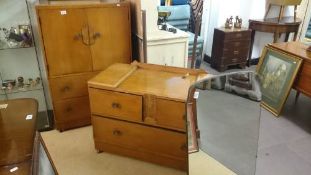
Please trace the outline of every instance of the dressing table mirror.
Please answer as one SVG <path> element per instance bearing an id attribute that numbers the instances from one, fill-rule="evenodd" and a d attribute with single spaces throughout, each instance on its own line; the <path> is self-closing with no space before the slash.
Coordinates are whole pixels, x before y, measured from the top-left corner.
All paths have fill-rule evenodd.
<path id="1" fill-rule="evenodd" d="M 260 106 L 261 96 L 260 85 L 255 72 L 245 71 L 239 72 L 212 76 L 193 85 L 189 90 L 188 105 L 187 109 L 189 164 L 189 175 L 204 174 L 223 174 L 254 175 L 256 167 L 256 160 L 258 145 L 259 129 L 261 109 Z"/>

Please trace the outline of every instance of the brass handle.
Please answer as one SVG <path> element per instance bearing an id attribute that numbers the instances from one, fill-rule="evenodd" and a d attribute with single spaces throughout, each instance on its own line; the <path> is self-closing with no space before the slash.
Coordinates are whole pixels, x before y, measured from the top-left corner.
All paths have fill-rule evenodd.
<path id="1" fill-rule="evenodd" d="M 93 34 L 93 38 L 94 40 L 100 37 L 101 37 L 101 33 L 100 32 L 96 32 Z"/>
<path id="2" fill-rule="evenodd" d="M 117 103 L 112 103 L 112 108 L 116 109 L 120 109 L 121 108 L 121 104 Z"/>
<path id="3" fill-rule="evenodd" d="M 183 151 L 187 151 L 188 148 L 186 143 L 185 143 L 181 145 L 180 149 Z"/>
<path id="4" fill-rule="evenodd" d="M 239 51 L 234 51 L 234 53 L 235 55 L 239 54 Z"/>
<path id="5" fill-rule="evenodd" d="M 235 35 L 237 36 L 235 37 L 242 37 L 242 34 L 240 33 Z"/>
<path id="6" fill-rule="evenodd" d="M 69 86 L 65 86 L 62 90 L 63 92 L 64 90 L 64 92 L 69 90 L 71 88 Z"/>
<path id="7" fill-rule="evenodd" d="M 237 62 L 238 60 L 239 59 L 236 58 L 232 59 L 232 62 Z"/>
<path id="8" fill-rule="evenodd" d="M 82 33 L 77 33 L 79 34 L 74 35 L 73 39 L 75 40 L 79 40 L 82 39 L 83 35 L 82 37 Z"/>
<path id="9" fill-rule="evenodd" d="M 71 106 L 70 108 L 69 106 L 66 110 L 66 112 L 71 112 L 72 110 Z"/>
<path id="10" fill-rule="evenodd" d="M 123 133 L 119 130 L 114 130 L 113 133 L 113 135 L 117 136 L 121 136 L 122 134 Z"/>

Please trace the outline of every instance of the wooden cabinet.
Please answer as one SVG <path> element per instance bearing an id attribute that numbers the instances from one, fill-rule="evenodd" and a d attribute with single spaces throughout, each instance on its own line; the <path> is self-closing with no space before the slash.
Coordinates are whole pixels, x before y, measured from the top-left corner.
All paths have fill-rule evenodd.
<path id="1" fill-rule="evenodd" d="M 87 80 L 94 76 L 97 72 L 106 68 L 114 63 L 131 63 L 131 35 L 130 12 L 129 3 L 125 2 L 117 3 L 85 2 L 49 2 L 51 3 L 37 5 L 36 7 L 42 38 L 42 43 L 44 48 L 47 71 L 53 104 L 55 122 L 57 130 L 64 130 L 90 124 L 91 115 L 89 107 L 87 87 Z"/>
<path id="2" fill-rule="evenodd" d="M 211 66 L 219 71 L 224 71 L 229 67 L 227 66 L 236 65 L 240 65 L 240 67 L 244 68 L 246 64 L 250 48 L 251 34 L 251 30 L 247 29 L 234 29 L 216 28 L 214 31 L 213 43 L 211 61 Z"/>
<path id="3" fill-rule="evenodd" d="M 187 161 L 187 142 L 185 110 L 188 93 L 188 88 L 197 81 L 206 76 L 204 71 L 172 67 L 146 64 L 133 62 L 132 64 L 114 64 L 87 82 L 88 84 L 95 148 L 99 151 L 104 151 L 128 156 L 172 167 L 184 170 L 188 168 Z"/>

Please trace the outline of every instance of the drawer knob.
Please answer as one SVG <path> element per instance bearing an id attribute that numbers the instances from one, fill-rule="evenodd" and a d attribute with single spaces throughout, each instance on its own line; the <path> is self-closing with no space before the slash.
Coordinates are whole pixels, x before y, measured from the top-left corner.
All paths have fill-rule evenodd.
<path id="1" fill-rule="evenodd" d="M 183 151 L 187 151 L 187 144 L 185 143 L 181 145 L 180 149 Z"/>
<path id="2" fill-rule="evenodd" d="M 65 92 L 70 90 L 70 87 L 68 86 L 66 86 L 61 90 Z"/>
<path id="3" fill-rule="evenodd" d="M 239 51 L 235 50 L 237 51 L 234 51 L 235 56 L 236 55 L 239 54 Z"/>
<path id="4" fill-rule="evenodd" d="M 121 108 L 121 104 L 117 103 L 112 103 L 112 108 L 116 109 L 120 109 Z"/>
<path id="5" fill-rule="evenodd" d="M 113 133 L 113 135 L 117 136 L 121 136 L 122 134 L 123 133 L 119 130 L 114 130 Z"/>

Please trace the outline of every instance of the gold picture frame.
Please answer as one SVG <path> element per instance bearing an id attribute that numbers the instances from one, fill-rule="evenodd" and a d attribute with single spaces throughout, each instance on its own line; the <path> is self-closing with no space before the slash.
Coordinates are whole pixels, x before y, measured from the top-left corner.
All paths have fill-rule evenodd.
<path id="1" fill-rule="evenodd" d="M 288 96 L 295 80 L 298 72 L 301 66 L 302 59 L 296 56 L 274 48 L 268 45 L 269 46 L 265 46 L 262 52 L 256 71 L 259 77 L 261 83 L 262 99 L 261 105 L 266 109 L 276 116 L 279 116 L 285 103 Z"/>

